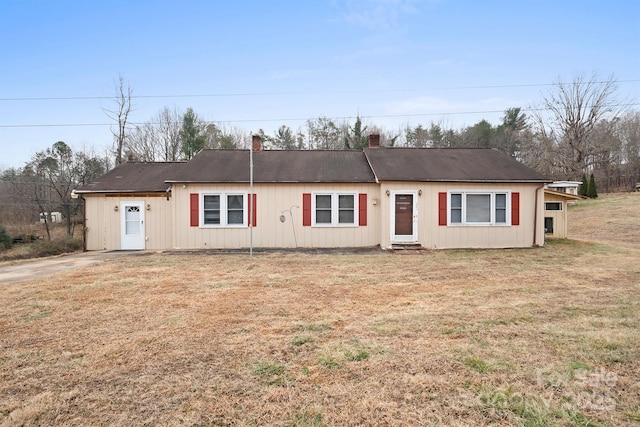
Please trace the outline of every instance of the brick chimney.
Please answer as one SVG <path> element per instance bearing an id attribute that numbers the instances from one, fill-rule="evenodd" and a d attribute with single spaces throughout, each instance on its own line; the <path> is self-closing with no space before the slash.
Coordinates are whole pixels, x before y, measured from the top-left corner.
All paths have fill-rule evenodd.
<path id="1" fill-rule="evenodd" d="M 258 152 L 263 150 L 263 147 L 261 137 L 258 135 L 253 135 L 252 138 L 252 151 L 254 152 Z"/>
<path id="2" fill-rule="evenodd" d="M 369 148 L 379 148 L 380 146 L 380 135 L 374 132 L 369 135 L 368 140 L 368 144 Z"/>

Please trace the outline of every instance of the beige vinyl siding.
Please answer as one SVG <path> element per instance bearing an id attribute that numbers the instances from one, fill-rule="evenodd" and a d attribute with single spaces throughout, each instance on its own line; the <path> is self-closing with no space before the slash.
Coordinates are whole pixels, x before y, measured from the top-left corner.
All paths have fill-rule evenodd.
<path id="1" fill-rule="evenodd" d="M 539 184 L 530 184 L 428 183 L 402 182 L 383 182 L 381 186 L 381 200 L 380 209 L 382 213 L 381 230 L 382 237 L 381 245 L 384 249 L 392 246 L 391 218 L 393 214 L 392 198 L 386 195 L 386 191 L 392 192 L 415 191 L 417 195 L 418 234 L 417 243 L 428 249 L 530 247 L 534 245 L 534 228 L 536 233 L 535 245 L 544 245 L 543 192 Z M 503 225 L 479 226 L 474 225 L 462 226 L 440 226 L 438 220 L 438 193 L 452 191 L 520 192 L 520 226 Z M 534 227 L 536 197 L 538 201 L 537 227 Z"/>
<path id="2" fill-rule="evenodd" d="M 378 245 L 380 240 L 380 206 L 372 204 L 379 199 L 379 186 L 375 184 L 283 184 L 257 184 L 253 186 L 257 199 L 257 225 L 253 229 L 253 246 L 257 248 L 312 248 L 365 247 Z M 178 184 L 173 187 L 175 249 L 198 248 L 248 248 L 250 244 L 250 233 L 248 227 L 234 228 L 211 228 L 190 226 L 190 193 L 249 193 L 249 185 L 217 184 Z M 311 227 L 302 225 L 303 209 L 303 194 L 315 192 L 350 192 L 367 194 L 367 226 L 333 227 Z M 285 218 L 284 223 L 279 219 L 283 214 Z"/>
<path id="3" fill-rule="evenodd" d="M 545 202 L 556 202 L 561 204 L 563 210 L 557 211 L 544 211 L 544 218 L 550 217 L 553 218 L 553 233 L 546 234 L 546 236 L 557 238 L 566 238 L 567 236 L 568 225 L 567 204 L 567 199 L 564 197 L 551 194 L 545 194 Z"/>
<path id="4" fill-rule="evenodd" d="M 119 207 L 121 202 L 131 202 L 138 201 L 143 203 L 145 208 L 144 214 L 145 248 L 154 250 L 169 249 L 173 247 L 172 224 L 172 202 L 163 195 L 154 196 L 147 194 L 136 196 L 85 195 L 86 223 L 86 240 L 87 250 L 121 250 L 121 217 L 120 212 L 115 210 L 115 206 Z"/>

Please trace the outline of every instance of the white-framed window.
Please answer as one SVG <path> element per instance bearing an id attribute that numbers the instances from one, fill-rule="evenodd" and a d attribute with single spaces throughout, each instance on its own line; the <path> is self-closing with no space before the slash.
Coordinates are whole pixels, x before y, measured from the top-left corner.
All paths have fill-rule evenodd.
<path id="1" fill-rule="evenodd" d="M 545 202 L 545 210 L 548 211 L 562 211 L 562 202 Z"/>
<path id="2" fill-rule="evenodd" d="M 511 223 L 510 214 L 510 201 L 509 192 L 460 191 L 453 191 L 448 194 L 449 198 L 448 204 L 449 208 L 449 225 L 507 225 Z"/>
<path id="3" fill-rule="evenodd" d="M 312 193 L 312 222 L 313 226 L 356 226 L 358 219 L 358 200 L 357 193 L 319 193 Z"/>
<path id="4" fill-rule="evenodd" d="M 200 196 L 200 225 L 203 227 L 247 227 L 247 222 L 246 208 L 247 204 L 247 193 L 202 193 Z"/>

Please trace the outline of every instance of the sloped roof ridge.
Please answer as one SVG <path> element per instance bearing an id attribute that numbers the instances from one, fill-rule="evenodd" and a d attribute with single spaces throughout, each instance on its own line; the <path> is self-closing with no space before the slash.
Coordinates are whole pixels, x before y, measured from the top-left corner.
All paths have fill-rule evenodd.
<path id="1" fill-rule="evenodd" d="M 366 147 L 363 149 L 376 150 L 383 150 L 387 149 L 394 150 L 398 149 L 417 150 L 464 150 L 462 149 L 471 150 L 494 150 L 502 153 L 503 152 L 494 147 L 462 147 L 458 146 L 452 147 L 419 147 L 397 146 L 385 146 L 383 147 L 378 147 L 374 148 Z M 353 151 L 352 149 L 348 151 Z"/>
<path id="2" fill-rule="evenodd" d="M 189 161 L 137 161 L 133 160 L 135 161 L 129 161 L 122 163 L 118 166 L 122 165 L 131 164 L 185 164 Z"/>

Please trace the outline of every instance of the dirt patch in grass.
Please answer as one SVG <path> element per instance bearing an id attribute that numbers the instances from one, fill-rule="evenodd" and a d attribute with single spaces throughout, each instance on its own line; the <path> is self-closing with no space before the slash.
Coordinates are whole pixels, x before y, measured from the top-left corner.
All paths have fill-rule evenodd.
<path id="1" fill-rule="evenodd" d="M 340 254 L 265 253 L 256 255 L 251 269 L 246 254 L 162 254 L 118 259 L 35 282 L 3 285 L 0 295 L 0 425 L 265 425 L 300 426 L 385 425 L 635 425 L 639 422 L 640 334 L 640 248 L 570 240 L 553 242 L 545 248 L 522 250 L 462 251 L 426 251 L 420 255 L 399 257 L 388 253 Z"/>

